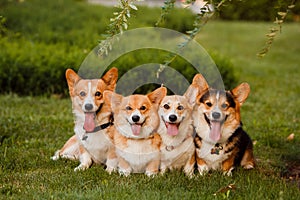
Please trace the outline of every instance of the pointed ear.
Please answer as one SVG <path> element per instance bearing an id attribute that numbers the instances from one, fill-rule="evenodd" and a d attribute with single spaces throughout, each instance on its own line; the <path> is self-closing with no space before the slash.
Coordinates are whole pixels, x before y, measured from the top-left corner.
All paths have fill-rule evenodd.
<path id="1" fill-rule="evenodd" d="M 112 68 L 108 71 L 106 73 L 101 79 L 105 82 L 106 85 L 107 83 L 107 89 L 113 91 L 115 90 L 116 84 L 118 77 L 118 69 L 114 67 Z"/>
<path id="2" fill-rule="evenodd" d="M 197 92 L 202 93 L 207 90 L 208 90 L 209 87 L 207 82 L 204 77 L 200 74 L 196 74 L 193 79 L 192 84 L 193 85 L 199 88 L 199 91 Z"/>
<path id="3" fill-rule="evenodd" d="M 190 85 L 184 95 L 188 101 L 189 105 L 190 104 L 193 108 L 196 102 L 199 90 L 198 87 L 193 86 L 195 85 Z"/>
<path id="4" fill-rule="evenodd" d="M 167 93 L 167 89 L 165 87 L 161 87 L 157 89 L 147 95 L 147 96 L 153 104 L 160 104 L 160 103 L 164 97 L 165 97 Z"/>
<path id="5" fill-rule="evenodd" d="M 112 111 L 114 112 L 120 105 L 122 101 L 123 97 L 124 96 L 120 95 L 108 90 L 105 90 L 103 94 L 103 96 L 104 102 L 111 106 Z"/>
<path id="6" fill-rule="evenodd" d="M 231 92 L 233 95 L 237 100 L 240 104 L 241 106 L 244 103 L 248 96 L 250 92 L 250 85 L 247 83 L 241 83 L 241 84 L 237 86 L 237 87 L 232 90 L 231 91 Z"/>
<path id="7" fill-rule="evenodd" d="M 71 69 L 67 69 L 65 74 L 67 81 L 69 89 L 70 96 L 74 96 L 75 95 L 74 92 L 74 85 L 81 79 L 80 75 L 79 77 L 76 72 Z"/>

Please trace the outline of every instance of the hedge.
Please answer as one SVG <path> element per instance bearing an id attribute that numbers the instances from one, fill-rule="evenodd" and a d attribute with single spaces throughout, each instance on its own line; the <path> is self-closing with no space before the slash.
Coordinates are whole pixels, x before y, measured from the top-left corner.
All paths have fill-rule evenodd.
<path id="1" fill-rule="evenodd" d="M 290 5 L 291 1 L 281 0 L 261 0 L 257 1 L 253 0 L 233 0 L 229 2 L 225 6 L 220 9 L 220 18 L 227 20 L 233 20 L 268 21 L 275 21 L 278 12 L 285 12 L 289 5 Z M 293 20 L 293 16 L 300 16 L 300 5 L 298 1 L 293 9 L 291 9 L 287 19 L 290 21 Z"/>
<path id="2" fill-rule="evenodd" d="M 0 33 L 1 34 L 0 43 L 0 93 L 15 93 L 21 95 L 47 95 L 56 94 L 67 95 L 67 87 L 64 75 L 66 69 L 71 68 L 78 70 L 80 65 L 91 49 L 97 45 L 102 33 L 103 33 L 115 8 L 91 5 L 81 1 L 64 0 L 58 1 L 46 0 L 42 1 L 36 0 L 27 0 L 23 2 L 16 1 L 0 0 L 0 15 L 7 20 L 3 22 Z M 133 67 L 145 63 L 153 62 L 154 57 L 156 63 L 163 63 L 166 59 L 167 53 L 148 52 L 140 52 L 122 57 L 115 61 L 111 66 L 118 66 L 121 75 Z M 193 14 L 184 10 L 176 9 L 176 17 L 173 12 L 168 18 L 167 23 L 163 26 L 183 32 L 192 29 Z M 158 18 L 160 12 L 160 8 L 142 8 L 135 12 L 130 22 L 132 28 L 149 26 L 153 26 Z M 215 53 L 213 57 L 220 71 L 226 86 L 229 88 L 235 84 L 234 70 L 230 60 Z M 190 81 L 196 72 L 190 65 L 182 59 L 178 58 L 170 65 L 183 74 Z M 146 92 L 152 89 L 154 85 L 148 85 L 139 90 L 142 92 Z"/>

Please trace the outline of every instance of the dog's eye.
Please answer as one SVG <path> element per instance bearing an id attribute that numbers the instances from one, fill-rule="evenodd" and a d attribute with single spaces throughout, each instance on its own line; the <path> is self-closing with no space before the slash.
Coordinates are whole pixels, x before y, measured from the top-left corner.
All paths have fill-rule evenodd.
<path id="1" fill-rule="evenodd" d="M 163 107 L 166 109 L 169 109 L 171 107 L 167 104 L 166 103 Z"/>
<path id="2" fill-rule="evenodd" d="M 81 91 L 80 94 L 80 96 L 84 97 L 85 95 L 86 97 L 86 93 L 83 91 Z"/>
<path id="3" fill-rule="evenodd" d="M 126 110 L 131 110 L 133 109 L 129 106 L 126 106 Z"/>
<path id="4" fill-rule="evenodd" d="M 101 96 L 101 92 L 97 91 L 95 94 L 95 96 Z"/>
<path id="5" fill-rule="evenodd" d="M 180 106 L 177 107 L 178 110 L 183 110 L 184 108 L 184 107 L 180 105 Z"/>
<path id="6" fill-rule="evenodd" d="M 220 106 L 224 109 L 226 109 L 228 106 L 228 104 L 226 103 L 224 103 Z"/>
<path id="7" fill-rule="evenodd" d="M 146 107 L 145 106 L 141 106 L 140 109 L 141 110 L 146 110 Z"/>
<path id="8" fill-rule="evenodd" d="M 205 102 L 205 104 L 209 107 L 213 106 L 212 105 L 212 103 L 210 102 Z"/>

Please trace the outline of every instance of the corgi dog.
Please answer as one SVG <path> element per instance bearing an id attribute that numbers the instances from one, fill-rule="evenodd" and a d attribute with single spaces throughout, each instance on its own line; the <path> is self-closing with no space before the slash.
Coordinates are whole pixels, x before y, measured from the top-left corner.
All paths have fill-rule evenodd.
<path id="1" fill-rule="evenodd" d="M 100 79 L 83 79 L 72 70 L 67 68 L 66 73 L 66 77 L 69 89 L 69 92 L 72 102 L 73 113 L 75 117 L 75 125 L 74 129 L 75 135 L 70 138 L 65 144 L 62 149 L 58 150 L 51 159 L 56 160 L 60 157 L 78 160 L 80 161 L 80 165 L 74 169 L 75 171 L 80 170 L 84 170 L 90 167 L 93 162 L 98 163 L 96 164 L 106 163 L 108 172 L 114 171 L 114 166 L 116 162 L 116 156 L 114 156 L 113 146 L 107 131 L 112 124 L 112 114 L 110 110 L 110 107 L 105 104 L 103 98 L 103 93 L 105 90 L 114 91 L 118 76 L 118 72 L 117 68 L 112 68 Z"/>
<path id="2" fill-rule="evenodd" d="M 104 100 L 111 103 L 111 107 L 114 115 L 114 125 L 110 131 L 112 131 L 113 138 L 113 142 L 115 146 L 115 150 L 118 157 L 118 166 L 119 174 L 127 176 L 133 173 L 144 173 L 150 177 L 158 173 L 160 162 L 160 150 L 161 138 L 156 132 L 160 122 L 158 112 L 158 108 L 161 101 L 167 93 L 167 88 L 161 87 L 146 95 L 141 95 L 137 94 L 124 97 L 121 95 L 108 91 L 104 91 Z"/>
<path id="3" fill-rule="evenodd" d="M 193 113 L 193 122 L 196 133 L 195 141 L 196 151 L 196 159 L 198 170 L 201 175 L 210 170 L 222 170 L 224 174 L 231 175 L 235 166 L 240 165 L 245 169 L 252 169 L 255 165 L 255 160 L 253 154 L 253 144 L 251 139 L 247 133 L 243 129 L 241 119 L 240 108 L 247 98 L 250 92 L 250 87 L 248 83 L 242 83 L 230 91 L 219 90 L 210 88 L 202 75 L 197 74 L 194 78 L 189 90 L 197 91 L 198 94 L 195 101 L 195 105 Z"/>
<path id="4" fill-rule="evenodd" d="M 173 170 L 174 169 L 183 169 L 184 173 L 189 177 L 192 177 L 194 172 L 195 158 L 195 148 L 194 144 L 193 131 L 192 115 L 193 105 L 189 101 L 189 94 L 185 94 L 184 96 L 175 95 L 169 96 L 164 97 L 160 105 L 158 113 L 161 118 L 160 126 L 158 132 L 162 139 L 162 144 L 160 149 L 161 153 L 161 162 L 160 166 L 161 174 L 164 174 L 167 169 Z"/>

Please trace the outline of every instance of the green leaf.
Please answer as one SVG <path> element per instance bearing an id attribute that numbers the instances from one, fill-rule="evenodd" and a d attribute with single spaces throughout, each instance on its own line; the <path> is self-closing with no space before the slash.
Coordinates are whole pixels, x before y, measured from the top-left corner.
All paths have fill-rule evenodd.
<path id="1" fill-rule="evenodd" d="M 138 10 L 136 6 L 134 4 L 130 3 L 129 5 L 131 9 L 132 8 L 134 10 Z"/>
<path id="2" fill-rule="evenodd" d="M 287 15 L 287 13 L 285 12 L 278 12 L 278 15 L 283 16 L 283 17 Z"/>
<path id="3" fill-rule="evenodd" d="M 123 26 L 126 31 L 128 27 L 127 23 L 124 23 Z"/>
<path id="4" fill-rule="evenodd" d="M 288 6 L 289 9 L 291 9 L 295 7 L 295 5 L 292 5 Z"/>

